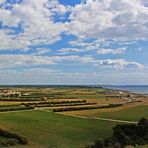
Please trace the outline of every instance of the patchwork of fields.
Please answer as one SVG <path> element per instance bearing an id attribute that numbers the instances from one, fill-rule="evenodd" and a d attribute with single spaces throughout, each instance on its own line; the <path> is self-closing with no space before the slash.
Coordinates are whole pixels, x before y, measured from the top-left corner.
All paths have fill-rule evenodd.
<path id="1" fill-rule="evenodd" d="M 138 121 L 142 117 L 148 118 L 148 113 L 147 98 L 141 95 L 131 94 L 127 92 L 124 92 L 100 88 L 72 88 L 68 87 L 64 88 L 62 87 L 60 88 L 9 88 L 9 89 L 17 92 L 26 93 L 27 95 L 22 95 L 18 97 L 14 96 L 0 97 L 0 128 L 6 130 L 14 132 L 19 134 L 27 138 L 29 142 L 27 146 L 21 146 L 19 145 L 11 146 L 12 148 L 17 147 L 44 148 L 71 148 L 84 147 L 89 144 L 94 142 L 95 140 L 110 137 L 112 133 L 112 129 L 118 122 L 98 120 L 89 117 L 95 117 L 113 119 L 131 121 Z M 53 112 L 56 109 L 66 109 L 66 112 L 59 113 Z M 74 111 L 68 111 L 69 108 Z M 96 109 L 97 106 L 101 109 Z M 83 117 L 78 117 L 77 115 L 81 116 Z"/>

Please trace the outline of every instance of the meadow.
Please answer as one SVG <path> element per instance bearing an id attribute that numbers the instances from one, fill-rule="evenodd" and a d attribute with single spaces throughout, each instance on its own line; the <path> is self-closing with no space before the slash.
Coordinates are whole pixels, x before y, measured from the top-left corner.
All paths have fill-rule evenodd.
<path id="1" fill-rule="evenodd" d="M 23 112 L 0 113 L 0 128 L 6 129 L 20 134 L 27 138 L 30 144 L 25 147 L 38 148 L 48 147 L 53 148 L 70 148 L 68 147 L 74 148 L 83 146 L 83 147 L 87 144 L 93 143 L 96 139 L 100 139 L 111 136 L 112 131 L 112 127 L 115 126 L 115 123 L 85 119 L 84 119 L 62 115 L 57 114 L 52 112 L 36 111 L 21 111 Z M 20 145 L 17 147 L 21 147 Z M 21 146 L 24 147 L 26 146 Z"/>
<path id="2" fill-rule="evenodd" d="M 120 107 L 116 109 L 108 109 L 111 111 L 106 111 L 106 109 L 102 109 L 98 110 L 100 109 L 85 111 L 81 111 L 69 112 L 65 112 L 62 114 L 69 115 L 77 115 L 87 117 L 95 117 L 111 119 L 127 121 L 137 121 L 142 118 L 145 117 L 143 118 L 148 118 L 148 105 L 147 105 L 141 104 L 143 105 L 133 106 L 135 105 L 126 108 L 122 107 Z"/>
<path id="3" fill-rule="evenodd" d="M 148 118 L 148 105 L 139 105 L 141 106 L 136 106 L 131 108 L 125 109 L 119 111 L 113 112 L 108 112 L 93 114 L 93 116 L 98 117 L 108 118 L 113 119 L 123 120 L 132 121 L 137 121 L 143 117 Z"/>

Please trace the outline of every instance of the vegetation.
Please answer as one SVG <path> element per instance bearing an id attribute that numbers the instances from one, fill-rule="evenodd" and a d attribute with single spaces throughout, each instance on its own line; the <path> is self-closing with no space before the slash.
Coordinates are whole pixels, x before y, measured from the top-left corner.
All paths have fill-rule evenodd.
<path id="1" fill-rule="evenodd" d="M 48 147 L 67 148 L 84 147 L 89 144 L 94 142 L 94 140 L 98 138 L 101 142 L 99 141 L 100 145 L 105 143 L 101 139 L 111 140 L 109 139 L 105 139 L 112 136 L 112 127 L 115 127 L 116 122 L 96 120 L 97 119 L 90 119 L 71 116 L 67 116 L 66 117 L 66 113 L 70 115 L 76 112 L 69 112 L 63 113 L 64 115 L 55 112 L 71 111 L 77 110 L 80 112 L 95 112 L 97 117 L 101 115 L 105 119 L 105 113 L 99 113 L 103 110 L 114 110 L 126 107 L 126 104 L 122 106 L 122 104 L 125 100 L 123 98 L 129 97 L 127 92 L 120 93 L 112 90 L 99 88 L 79 87 L 43 87 L 37 88 L 33 87 L 25 88 L 26 87 L 19 88 L 15 87 L 6 89 L 9 95 L 9 90 L 13 92 L 20 92 L 21 96 L 12 97 L 0 97 L 0 111 L 18 111 L 16 112 L 12 112 L 0 113 L 0 128 L 17 133 L 20 135 L 24 135 L 30 142 L 25 146 L 18 145 L 19 148 L 24 147 L 33 147 L 37 148 Z M 0 140 L 2 144 L 11 145 L 19 143 L 17 139 L 8 137 L 0 136 Z M 132 114 L 125 112 L 123 119 L 127 118 L 133 120 L 133 116 L 136 120 L 139 116 L 139 109 L 136 111 L 129 110 Z M 147 115 L 145 108 L 145 113 L 141 108 L 142 115 L 146 117 Z M 47 110 L 39 109 L 37 107 L 47 107 Z M 118 116 L 122 116 L 122 112 L 118 111 Z M 95 110 L 99 108 L 105 108 L 100 110 Z M 29 111 L 20 111 L 26 109 Z M 54 111 L 54 112 L 51 112 L 51 108 Z M 134 103 L 128 105 L 134 105 Z M 28 110 L 33 108 L 34 110 Z M 135 117 L 133 115 L 135 111 Z M 0 90 L 2 92 L 6 92 Z M 49 106 L 50 111 L 48 109 Z"/>
<path id="2" fill-rule="evenodd" d="M 12 101 L 19 101 L 17 102 L 23 101 L 27 101 L 25 102 L 30 101 L 41 101 L 41 98 L 17 98 L 5 97 L 6 98 L 2 97 L 4 98 L 0 98 L 0 101 L 9 101 L 7 102 Z"/>
<path id="3" fill-rule="evenodd" d="M 6 107 L 0 108 L 0 112 L 12 111 L 25 110 L 34 109 L 34 107 L 28 106 L 19 106 L 13 107 L 9 106 L 11 107 Z"/>
<path id="4" fill-rule="evenodd" d="M 103 105 L 99 106 L 93 105 L 95 106 L 88 106 L 74 107 L 58 108 L 54 108 L 53 111 L 54 112 L 58 112 L 71 111 L 84 110 L 100 109 L 105 108 L 110 108 L 122 106 L 122 104 L 109 104 L 107 105 Z"/>
<path id="5" fill-rule="evenodd" d="M 148 105 L 138 105 L 140 106 L 135 106 L 128 108 L 124 108 L 121 110 L 106 112 L 98 112 L 93 114 L 92 112 L 92 116 L 106 118 L 121 120 L 134 121 L 139 121 L 137 120 L 143 117 L 148 118 Z"/>
<path id="6" fill-rule="evenodd" d="M 133 124 L 120 124 L 116 125 L 113 129 L 113 133 L 112 137 L 107 139 L 101 140 L 96 141 L 94 145 L 88 146 L 90 148 L 115 148 L 115 147 L 119 148 L 123 148 L 128 145 L 136 146 L 137 145 L 144 145 L 148 144 L 148 120 L 144 119 L 146 118 L 141 118 L 143 119 L 140 119 L 137 125 Z"/>
<path id="7" fill-rule="evenodd" d="M 112 127 L 115 126 L 115 123 L 104 121 L 94 120 L 84 119 L 73 117 L 66 116 L 57 114 L 52 112 L 45 112 L 37 110 L 32 110 L 34 111 L 20 112 L 16 112 L 10 113 L 0 114 L 0 126 L 6 129 L 11 129 L 13 132 L 18 133 L 24 136 L 29 140 L 29 145 L 26 147 L 44 148 L 48 147 L 67 148 L 84 147 L 84 145 L 91 143 L 100 135 L 100 139 L 105 138 L 111 136 L 112 132 Z"/>
<path id="8" fill-rule="evenodd" d="M 15 133 L 12 133 L 8 131 L 1 129 L 0 130 L 0 147 L 4 147 L 18 144 L 24 145 L 28 144 L 28 143 L 27 139 L 22 136 Z"/>
<path id="9" fill-rule="evenodd" d="M 20 104 L 23 105 L 27 105 L 25 106 L 34 105 L 35 106 L 47 104 L 64 104 L 77 103 L 86 103 L 86 100 L 68 100 L 62 101 L 64 100 L 60 101 L 48 101 L 36 102 L 22 103 Z"/>

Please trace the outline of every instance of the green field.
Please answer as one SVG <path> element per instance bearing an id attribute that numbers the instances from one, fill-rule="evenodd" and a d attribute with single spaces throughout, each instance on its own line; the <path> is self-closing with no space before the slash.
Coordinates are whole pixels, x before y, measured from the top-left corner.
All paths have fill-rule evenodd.
<path id="1" fill-rule="evenodd" d="M 100 139 L 111 136 L 112 131 L 112 127 L 116 125 L 115 124 L 111 122 L 101 121 L 92 120 L 66 116 L 57 114 L 52 112 L 34 111 L 21 111 L 23 112 L 4 113 L 0 113 L 0 126 L 5 129 L 15 132 L 24 136 L 29 140 L 29 146 L 25 146 L 28 147 L 39 147 L 44 148 L 42 147 L 48 148 L 46 147 L 55 148 L 74 148 L 83 146 L 86 144 L 93 143 L 96 139 Z M 20 144 L 18 147 L 21 148 Z"/>
<path id="2" fill-rule="evenodd" d="M 99 112 L 95 114 L 90 115 L 92 116 L 106 118 L 115 119 L 122 120 L 133 121 L 137 121 L 143 117 L 148 118 L 148 105 L 139 105 L 141 106 L 137 106 L 130 108 L 124 109 L 119 111 L 107 112 L 100 112 L 99 114 Z"/>

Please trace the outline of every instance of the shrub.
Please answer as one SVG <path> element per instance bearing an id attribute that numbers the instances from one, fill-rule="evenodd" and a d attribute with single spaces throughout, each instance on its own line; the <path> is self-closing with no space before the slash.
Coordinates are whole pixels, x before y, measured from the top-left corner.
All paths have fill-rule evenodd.
<path id="1" fill-rule="evenodd" d="M 34 109 L 34 107 L 30 106 L 26 107 L 22 106 L 21 106 L 14 108 L 15 107 L 2 108 L 0 108 L 0 112 L 11 111 L 24 110 Z"/>
<path id="2" fill-rule="evenodd" d="M 4 146 L 8 146 L 12 145 L 19 144 L 25 145 L 29 143 L 28 142 L 26 138 L 22 136 L 15 133 L 11 133 L 11 132 L 0 129 L 0 137 L 4 137 L 6 139 L 2 140 L 1 138 L 0 143 L 0 147 Z"/>
<path id="3" fill-rule="evenodd" d="M 115 107 L 122 106 L 122 104 L 107 104 L 109 105 L 95 106 L 97 105 L 93 106 L 87 106 L 75 107 L 61 108 L 57 108 L 53 109 L 53 112 L 58 112 L 71 111 L 84 110 L 98 109 L 107 108 L 111 108 Z"/>
<path id="4" fill-rule="evenodd" d="M 136 146 L 137 145 L 143 145 L 148 144 L 148 120 L 144 118 L 141 118 L 136 126 L 136 124 L 120 124 L 116 125 L 113 129 L 113 134 L 111 138 L 105 139 L 102 141 L 100 141 L 100 140 L 94 143 L 94 145 L 88 146 L 86 147 L 91 148 L 123 148 L 128 145 Z"/>

